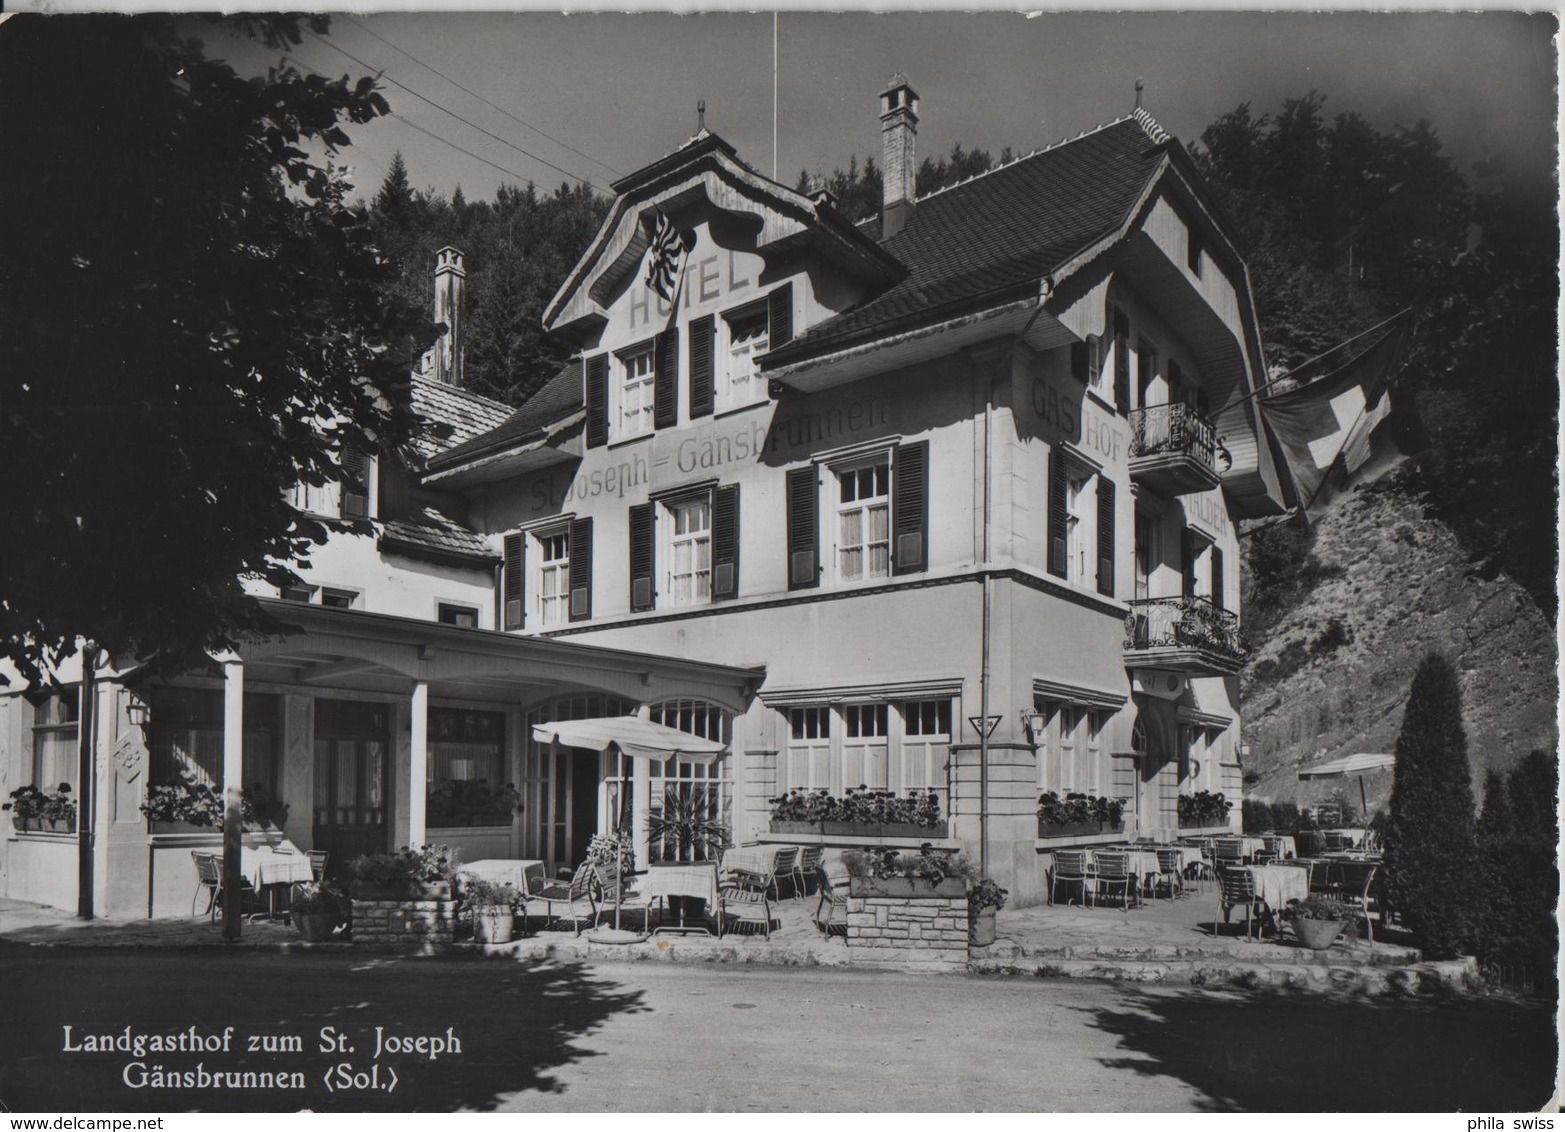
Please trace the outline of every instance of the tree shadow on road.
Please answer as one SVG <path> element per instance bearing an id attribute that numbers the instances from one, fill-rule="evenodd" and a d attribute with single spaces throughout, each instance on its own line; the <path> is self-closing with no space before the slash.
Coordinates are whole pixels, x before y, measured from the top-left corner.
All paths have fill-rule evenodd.
<path id="1" fill-rule="evenodd" d="M 1552 1005 L 1496 999 L 1346 999 L 1293 990 L 1234 991 L 1192 990 L 1176 994 L 1129 992 L 1128 1009 L 1084 1008 L 1097 1027 L 1120 1037 L 1121 1047 L 1137 1056 L 1103 1060 L 1110 1068 L 1180 1080 L 1201 1092 L 1210 1111 L 1538 1111 L 1554 1093 L 1556 1046 Z"/>
<path id="2" fill-rule="evenodd" d="M 644 1012 L 643 995 L 576 963 L 522 963 L 511 960 L 448 960 L 368 959 L 357 955 L 311 956 L 107 951 L 8 952 L 8 990 L 0 987 L 0 1012 L 9 1018 L 0 1037 L 0 1102 L 13 1111 L 412 1111 L 491 1110 L 516 1093 L 563 1091 L 556 1070 L 594 1054 L 579 1043 L 616 1016 Z M 231 1053 L 70 1053 L 62 1050 L 62 1026 L 73 1025 L 73 1041 L 88 1033 L 122 1033 L 127 1024 L 138 1033 L 221 1032 L 233 1025 L 235 1036 Z M 202 1062 L 207 1070 L 301 1071 L 304 1090 L 128 1087 L 123 1075 L 131 1061 L 186 1072 Z M 444 1035 L 450 1027 L 461 1041 L 461 1052 L 438 1056 L 396 1053 L 380 1057 L 379 1089 L 328 1091 L 323 1078 L 344 1062 L 360 1073 L 372 1068 L 377 1025 L 389 1036 Z M 250 1035 L 298 1036 L 300 1049 L 253 1053 L 247 1049 Z M 322 1052 L 323 1027 L 347 1034 L 352 1053 L 341 1047 Z M 390 1068 L 397 1072 L 397 1088 L 386 1092 Z"/>

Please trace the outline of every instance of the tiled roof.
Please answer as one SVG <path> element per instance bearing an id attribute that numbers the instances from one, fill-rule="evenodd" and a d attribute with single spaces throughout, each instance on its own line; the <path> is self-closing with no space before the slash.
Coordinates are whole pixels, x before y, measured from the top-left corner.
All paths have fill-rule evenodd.
<path id="1" fill-rule="evenodd" d="M 466 390 L 415 374 L 412 378 L 412 402 L 415 412 L 426 419 L 450 429 L 449 435 L 443 438 L 426 437 L 418 442 L 418 450 L 426 457 L 466 442 L 502 424 L 512 411 L 510 406 Z"/>
<path id="2" fill-rule="evenodd" d="M 916 326 L 949 309 L 953 314 L 989 295 L 1028 287 L 1123 225 L 1161 163 L 1167 137 L 1146 112 L 1141 112 L 919 199 L 904 229 L 880 245 L 909 268 L 907 277 L 861 306 L 819 323 L 794 341 L 767 355 L 768 368 L 868 340 L 899 328 Z M 878 216 L 864 224 L 866 234 L 879 238 L 880 220 Z"/>
<path id="3" fill-rule="evenodd" d="M 582 361 L 576 360 L 567 364 L 519 408 L 487 431 L 448 448 L 430 461 L 431 469 L 451 467 L 475 456 L 515 444 L 583 407 Z"/>
<path id="4" fill-rule="evenodd" d="M 425 507 L 412 518 L 389 520 L 383 523 L 380 541 L 383 547 L 417 553 L 421 551 L 447 558 L 453 557 L 480 561 L 486 563 L 499 561 L 499 556 L 483 538 L 433 508 Z"/>

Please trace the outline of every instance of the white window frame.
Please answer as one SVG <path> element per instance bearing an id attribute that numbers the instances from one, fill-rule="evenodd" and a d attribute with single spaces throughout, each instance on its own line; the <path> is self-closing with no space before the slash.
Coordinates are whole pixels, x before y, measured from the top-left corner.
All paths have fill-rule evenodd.
<path id="1" fill-rule="evenodd" d="M 941 798 L 942 814 L 949 816 L 946 767 L 957 718 L 955 703 L 952 697 L 934 697 L 926 699 L 901 701 L 898 705 L 901 722 L 901 740 L 898 748 L 896 787 L 903 794 L 910 790 L 932 790 Z"/>
<path id="2" fill-rule="evenodd" d="M 72 689 L 62 694 L 50 696 L 33 707 L 32 738 L 30 764 L 33 785 L 43 792 L 53 792 L 63 783 L 68 783 L 74 792 L 78 787 L 79 763 L 77 757 L 77 743 L 79 732 L 80 693 L 78 689 Z M 40 740 L 51 740 L 64 745 L 63 755 L 58 748 L 50 753 L 50 757 L 64 764 L 64 777 L 42 773 Z"/>
<path id="3" fill-rule="evenodd" d="M 676 608 L 710 604 L 712 585 L 712 543 L 714 504 L 713 493 L 709 490 L 660 499 L 659 506 L 662 511 L 657 524 L 657 557 L 662 585 L 657 596 L 657 604 Z M 704 512 L 705 526 L 679 531 L 681 515 Z M 682 570 L 681 553 L 689 547 L 688 570 Z M 689 592 L 680 594 L 678 580 L 689 579 Z"/>
<path id="4" fill-rule="evenodd" d="M 621 440 L 649 434 L 655 429 L 656 340 L 650 339 L 613 354 L 613 369 L 611 423 L 611 440 Z"/>
<path id="5" fill-rule="evenodd" d="M 290 503 L 297 510 L 308 514 L 331 518 L 341 518 L 342 489 L 340 481 L 332 480 L 320 485 L 313 485 L 301 482 L 295 485 L 290 496 Z"/>
<path id="6" fill-rule="evenodd" d="M 535 599 L 534 613 L 541 628 L 565 624 L 569 619 L 569 569 L 571 552 L 568 525 L 554 525 L 527 533 L 533 543 L 532 568 L 527 571 Z M 564 557 L 550 557 L 550 550 L 563 545 Z M 559 588 L 552 594 L 548 592 L 548 584 L 552 578 Z"/>
<path id="7" fill-rule="evenodd" d="M 456 621 L 446 621 L 443 616 L 447 611 L 459 615 L 465 614 L 471 616 L 473 623 L 472 628 L 482 628 L 481 613 L 480 607 L 464 602 L 437 600 L 436 605 L 436 622 L 444 624 L 448 624 L 463 627 Z"/>
<path id="8" fill-rule="evenodd" d="M 790 788 L 814 790 L 831 783 L 833 733 L 835 728 L 832 709 L 826 704 L 793 705 L 782 709 L 785 741 L 782 745 L 788 763 L 781 769 L 783 782 Z"/>
<path id="9" fill-rule="evenodd" d="M 1066 496 L 1066 579 L 1074 583 L 1096 586 L 1097 483 L 1098 471 L 1067 455 L 1064 469 L 1067 481 Z"/>
<path id="10" fill-rule="evenodd" d="M 330 608 L 355 609 L 362 608 L 362 592 L 341 587 L 325 586 L 319 586 L 316 592 L 316 603 Z"/>
<path id="11" fill-rule="evenodd" d="M 718 319 L 722 335 L 718 345 L 720 362 L 716 369 L 715 411 L 721 412 L 763 402 L 767 399 L 767 382 L 759 368 L 759 357 L 769 350 L 769 313 L 765 302 L 749 304 L 721 314 Z M 758 327 L 760 333 L 742 337 L 736 332 L 736 323 L 753 330 Z"/>
<path id="12" fill-rule="evenodd" d="M 827 465 L 834 489 L 830 505 L 832 570 L 835 581 L 845 584 L 864 584 L 889 579 L 892 574 L 891 490 L 892 470 L 891 450 L 886 448 L 853 459 Z M 872 491 L 874 471 L 884 468 L 885 489 L 883 494 L 859 495 L 862 474 L 870 473 Z M 852 514 L 858 517 L 858 542 L 851 547 L 844 535 L 844 522 Z M 848 549 L 857 549 L 860 555 L 858 572 L 850 574 L 845 567 L 844 558 Z M 872 537 L 873 517 L 878 510 L 884 517 L 883 538 Z M 873 555 L 876 547 L 883 547 L 883 567 L 878 572 L 873 569 Z M 847 478 L 852 476 L 855 498 L 849 502 L 842 499 Z"/>

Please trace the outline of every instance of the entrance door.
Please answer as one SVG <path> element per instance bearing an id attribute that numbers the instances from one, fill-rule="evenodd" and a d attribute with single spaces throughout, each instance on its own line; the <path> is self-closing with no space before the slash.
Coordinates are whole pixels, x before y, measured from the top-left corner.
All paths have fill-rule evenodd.
<path id="1" fill-rule="evenodd" d="M 390 709 L 385 705 L 319 699 L 315 706 L 315 778 L 312 839 L 314 848 L 329 852 L 328 869 L 332 877 L 346 877 L 351 860 L 365 854 L 390 850 L 389 785 Z"/>
<path id="2" fill-rule="evenodd" d="M 585 860 L 587 843 L 598 830 L 598 817 L 599 755 L 595 751 L 571 750 L 569 755 L 571 791 L 570 808 L 571 816 L 567 852 L 564 859 L 574 866 Z"/>

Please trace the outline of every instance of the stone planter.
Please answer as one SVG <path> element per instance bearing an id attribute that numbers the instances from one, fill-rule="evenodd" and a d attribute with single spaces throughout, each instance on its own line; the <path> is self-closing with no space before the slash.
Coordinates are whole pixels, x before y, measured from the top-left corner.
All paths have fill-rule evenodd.
<path id="1" fill-rule="evenodd" d="M 510 942 L 513 936 L 514 916 L 510 908 L 504 907 L 487 907 L 474 910 L 474 935 L 477 942 L 483 944 L 497 944 Z"/>
<path id="2" fill-rule="evenodd" d="M 321 942 L 331 938 L 337 922 L 337 916 L 330 912 L 311 912 L 305 913 L 293 912 L 291 918 L 303 939 L 308 942 Z"/>
<path id="3" fill-rule="evenodd" d="M 1102 822 L 1046 823 L 1040 816 L 1038 839 L 1066 838 L 1119 833 L 1123 832 L 1124 826 L 1123 819 L 1112 822 Z"/>
<path id="4" fill-rule="evenodd" d="M 970 920 L 970 943 L 974 946 L 987 946 L 993 944 L 996 938 L 996 915 L 997 909 L 992 906 L 986 906 L 978 911 Z"/>
<path id="5" fill-rule="evenodd" d="M 355 900 L 380 902 L 429 901 L 448 901 L 452 899 L 452 886 L 450 882 L 437 882 L 405 886 L 393 886 L 373 885 L 356 882 L 352 887 L 352 895 Z"/>
<path id="6" fill-rule="evenodd" d="M 871 877 L 851 877 L 849 883 L 849 896 L 857 898 L 869 898 L 876 897 L 905 899 L 966 897 L 966 880 L 961 877 L 948 878 L 935 885 L 923 878 L 903 877 L 875 878 Z"/>
<path id="7" fill-rule="evenodd" d="M 1306 947 L 1318 952 L 1329 949 L 1343 929 L 1345 923 L 1335 920 L 1320 920 L 1294 919 L 1292 923 L 1297 936 Z"/>

